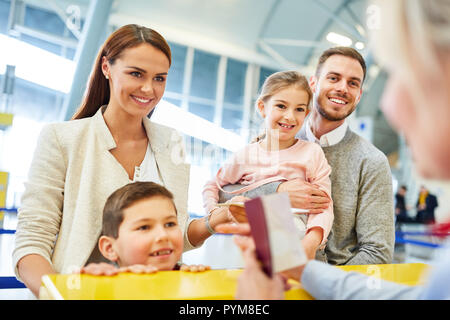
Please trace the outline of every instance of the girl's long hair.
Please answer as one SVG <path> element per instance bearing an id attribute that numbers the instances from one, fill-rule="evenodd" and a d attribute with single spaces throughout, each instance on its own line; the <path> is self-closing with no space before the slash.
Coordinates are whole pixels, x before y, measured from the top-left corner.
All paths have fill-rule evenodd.
<path id="1" fill-rule="evenodd" d="M 105 57 L 111 65 L 118 59 L 125 49 L 132 48 L 137 46 L 143 43 L 147 43 L 160 50 L 168 57 L 170 67 L 171 61 L 171 51 L 169 46 L 165 39 L 155 30 L 134 24 L 130 24 L 121 27 L 110 35 L 99 51 L 91 74 L 86 92 L 81 105 L 72 118 L 72 120 L 85 118 L 93 116 L 101 106 L 107 104 L 110 98 L 110 93 L 109 82 L 105 77 L 102 71 L 102 58 Z"/>

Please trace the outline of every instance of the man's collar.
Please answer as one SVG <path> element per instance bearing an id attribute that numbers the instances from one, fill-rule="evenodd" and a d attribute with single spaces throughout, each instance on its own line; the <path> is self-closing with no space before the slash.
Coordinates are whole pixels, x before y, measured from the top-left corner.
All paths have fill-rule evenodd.
<path id="1" fill-rule="evenodd" d="M 322 147 L 326 147 L 334 145 L 340 142 L 344 137 L 346 133 L 348 126 L 347 121 L 344 121 L 340 126 L 329 132 L 321 136 L 320 140 L 315 136 L 311 129 L 311 117 L 308 117 L 305 130 L 306 134 L 307 141 L 318 143 Z"/>

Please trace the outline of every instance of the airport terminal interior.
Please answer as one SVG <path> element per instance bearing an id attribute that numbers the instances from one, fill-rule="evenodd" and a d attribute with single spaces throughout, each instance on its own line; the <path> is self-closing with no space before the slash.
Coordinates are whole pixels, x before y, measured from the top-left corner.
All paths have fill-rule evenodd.
<path id="1" fill-rule="evenodd" d="M 425 186 L 438 200 L 435 216 L 438 222 L 442 213 L 449 210 L 440 199 L 448 196 L 449 186 L 436 181 L 426 181 L 418 177 L 406 142 L 389 125 L 379 107 L 380 100 L 386 80 L 386 72 L 375 62 L 368 39 L 368 33 L 377 23 L 376 10 L 363 0 L 164 0 L 0 0 L 0 209 L 0 257 L 0 277 L 14 277 L 12 262 L 17 215 L 38 136 L 45 124 L 69 120 L 80 104 L 97 51 L 108 35 L 123 25 L 134 23 L 155 29 L 167 39 L 173 54 L 164 96 L 151 115 L 151 121 L 176 129 L 184 137 L 186 160 L 190 165 L 188 213 L 193 218 L 205 216 L 201 192 L 206 181 L 210 180 L 228 157 L 256 137 L 261 131 L 263 121 L 255 106 L 260 87 L 269 75 L 280 70 L 298 70 L 308 78 L 313 74 L 321 51 L 334 46 L 349 46 L 354 48 L 366 59 L 367 75 L 363 85 L 363 96 L 356 109 L 347 120 L 351 129 L 381 150 L 389 160 L 394 195 L 403 184 L 408 188 L 405 199 L 410 219 L 414 219 L 421 186 Z M 393 263 L 430 263 L 441 239 L 425 234 L 426 226 L 420 223 L 396 224 L 397 236 Z M 230 235 L 215 234 L 201 247 L 183 254 L 183 262 L 207 264 L 214 269 L 234 269 L 243 267 L 242 258 Z M 0 287 L 0 299 L 35 299 L 26 288 L 4 288 Z"/>

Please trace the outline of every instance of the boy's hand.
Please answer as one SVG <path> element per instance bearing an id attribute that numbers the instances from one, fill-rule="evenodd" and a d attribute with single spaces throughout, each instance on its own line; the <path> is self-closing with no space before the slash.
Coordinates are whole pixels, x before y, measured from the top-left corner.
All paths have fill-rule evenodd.
<path id="1" fill-rule="evenodd" d="M 120 272 L 129 272 L 139 274 L 148 274 L 155 273 L 159 270 L 157 268 L 151 265 L 148 265 L 136 264 L 134 265 L 128 266 L 120 268 L 119 271 Z"/>
<path id="2" fill-rule="evenodd" d="M 119 273 L 120 272 L 118 268 L 113 265 L 107 263 L 101 262 L 103 263 L 91 263 L 86 266 L 81 268 L 78 272 L 74 272 L 77 273 L 95 275 L 100 275 L 111 276 Z"/>
<path id="3" fill-rule="evenodd" d="M 113 265 L 104 262 L 102 263 L 92 263 L 80 269 L 77 273 L 95 275 L 100 275 L 111 276 L 120 273 L 128 272 L 135 273 L 139 274 L 144 273 L 148 274 L 157 272 L 159 270 L 155 267 L 150 265 L 133 265 L 125 267 L 118 268 Z"/>
<path id="4" fill-rule="evenodd" d="M 202 272 L 208 270 L 212 269 L 210 268 L 212 267 L 199 264 L 201 265 L 188 265 L 184 264 L 180 266 L 180 271 L 195 272 Z"/>

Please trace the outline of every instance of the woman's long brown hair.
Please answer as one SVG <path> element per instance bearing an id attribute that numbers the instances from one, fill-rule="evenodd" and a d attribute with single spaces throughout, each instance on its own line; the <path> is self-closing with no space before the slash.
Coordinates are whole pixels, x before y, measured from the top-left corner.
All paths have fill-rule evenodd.
<path id="1" fill-rule="evenodd" d="M 82 104 L 72 117 L 72 120 L 85 118 L 93 116 L 101 106 L 107 104 L 110 98 L 110 93 L 109 82 L 105 77 L 102 71 L 102 58 L 105 57 L 111 65 L 118 59 L 124 50 L 130 48 L 135 47 L 143 43 L 147 43 L 160 50 L 168 57 L 170 67 L 171 61 L 171 51 L 169 46 L 165 39 L 157 32 L 149 28 L 133 24 L 129 24 L 120 28 L 110 35 L 103 45 L 98 54 L 90 77 L 89 82 Z"/>

